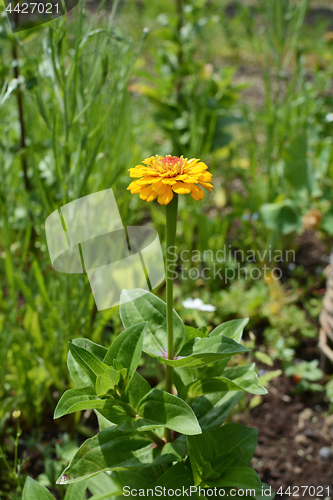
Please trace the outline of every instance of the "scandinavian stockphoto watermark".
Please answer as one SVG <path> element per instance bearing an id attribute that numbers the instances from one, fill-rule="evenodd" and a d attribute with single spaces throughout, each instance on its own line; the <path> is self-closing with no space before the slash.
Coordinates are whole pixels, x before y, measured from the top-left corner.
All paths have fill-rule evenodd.
<path id="1" fill-rule="evenodd" d="M 98 310 L 108 309 L 119 304 L 122 291 L 126 290 L 133 293 L 123 294 L 122 301 L 128 301 L 152 290 L 164 281 L 165 275 L 163 256 L 159 238 L 155 229 L 149 227 L 129 226 L 124 228 L 112 189 L 107 189 L 78 199 L 61 207 L 49 215 L 45 223 L 47 243 L 52 265 L 56 271 L 64 273 L 86 273 L 88 277 Z"/>
<path id="2" fill-rule="evenodd" d="M 274 249 L 270 245 L 264 250 L 234 250 L 231 245 L 225 245 L 217 251 L 209 250 L 200 251 L 195 249 L 191 251 L 184 249 L 177 253 L 177 247 L 173 246 L 168 248 L 169 269 L 172 274 L 174 279 L 189 280 L 196 280 L 201 279 L 206 280 L 217 279 L 225 283 L 234 280 L 247 279 L 245 280 L 272 279 L 279 280 L 282 276 L 281 263 L 287 263 L 290 268 L 295 266 L 295 250 L 285 250 L 285 251 Z"/>

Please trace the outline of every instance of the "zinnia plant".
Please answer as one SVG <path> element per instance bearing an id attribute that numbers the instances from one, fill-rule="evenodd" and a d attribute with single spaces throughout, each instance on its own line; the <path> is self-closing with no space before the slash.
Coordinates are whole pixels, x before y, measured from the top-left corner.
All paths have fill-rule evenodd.
<path id="1" fill-rule="evenodd" d="M 172 263 L 166 259 L 166 303 L 151 293 L 145 293 L 141 290 L 123 290 L 121 299 L 120 315 L 124 328 L 108 349 L 81 337 L 69 343 L 68 366 L 76 387 L 63 393 L 55 412 L 55 418 L 80 410 L 94 409 L 98 417 L 100 432 L 83 443 L 58 481 L 62 484 L 79 482 L 98 475 L 109 489 L 100 498 L 113 498 L 131 490 L 141 491 L 140 496 L 145 496 L 148 488 L 156 493 L 158 487 L 183 492 L 172 496 L 187 496 L 183 489 L 192 487 L 191 496 L 198 498 L 198 488 L 214 489 L 214 496 L 238 498 L 242 496 L 241 490 L 252 490 L 245 495 L 251 498 L 262 498 L 262 485 L 255 471 L 249 465 L 257 443 L 257 431 L 235 423 L 224 423 L 228 414 L 236 406 L 244 391 L 260 395 L 267 392 L 259 383 L 253 364 L 244 362 L 228 367 L 228 362 L 236 355 L 245 355 L 249 350 L 240 343 L 247 319 L 229 321 L 218 326 L 209 333 L 185 325 L 173 308 Z M 204 195 L 201 187 L 212 190 L 211 177 L 204 163 L 196 159 L 154 156 L 144 161 L 145 165 L 130 169 L 131 177 L 138 178 L 128 186 L 132 194 L 139 193 L 142 200 L 151 201 L 158 196 L 158 203 L 166 206 L 166 247 L 175 246 L 177 215 L 178 195 L 191 193 L 192 198 L 199 201 Z M 151 386 L 137 371 L 142 351 L 165 365 L 165 390 Z"/>

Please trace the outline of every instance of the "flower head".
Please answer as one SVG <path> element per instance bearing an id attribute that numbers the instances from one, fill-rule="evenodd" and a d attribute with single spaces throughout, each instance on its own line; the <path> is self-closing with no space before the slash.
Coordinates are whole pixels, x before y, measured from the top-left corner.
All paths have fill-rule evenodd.
<path id="1" fill-rule="evenodd" d="M 207 170 L 207 166 L 199 160 L 194 158 L 189 160 L 186 158 L 168 155 L 164 158 L 157 155 L 146 159 L 142 162 L 146 165 L 138 165 L 133 168 L 129 169 L 131 178 L 139 178 L 132 182 L 128 187 L 132 194 L 140 194 L 140 198 L 149 202 L 158 197 L 158 203 L 166 205 L 173 199 L 173 193 L 182 194 L 187 194 L 191 193 L 191 197 L 195 200 L 200 200 L 204 197 L 204 193 L 200 187 L 207 188 L 210 192 L 213 187 L 211 180 L 212 175 Z"/>

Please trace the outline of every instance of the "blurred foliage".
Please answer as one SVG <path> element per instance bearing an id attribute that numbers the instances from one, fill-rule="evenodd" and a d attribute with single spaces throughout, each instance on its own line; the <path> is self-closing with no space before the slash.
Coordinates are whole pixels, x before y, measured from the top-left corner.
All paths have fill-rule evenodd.
<path id="1" fill-rule="evenodd" d="M 310 26 L 305 15 L 312 7 L 310 0 L 259 0 L 255 2 L 209 0 L 114 1 L 111 6 L 103 0 L 99 5 L 81 3 L 68 15 L 41 26 L 13 35 L 3 11 L 0 22 L 0 432 L 15 408 L 20 408 L 27 430 L 38 425 L 54 408 L 58 393 L 70 386 L 66 365 L 67 341 L 82 335 L 107 346 L 120 325 L 117 310 L 97 311 L 86 276 L 55 273 L 50 264 L 44 229 L 45 219 L 53 210 L 83 195 L 113 187 L 124 225 L 154 224 L 164 242 L 164 213 L 157 204 L 147 204 L 127 193 L 128 169 L 152 154 L 170 154 L 202 158 L 213 173 L 214 191 L 199 204 L 184 196 L 180 198 L 178 240 L 183 242 L 176 253 L 211 250 L 212 254 L 197 262 L 183 262 L 185 279 L 179 274 L 175 297 L 185 320 L 197 327 L 213 327 L 222 321 L 249 315 L 254 338 L 248 340 L 262 344 L 262 353 L 299 369 L 293 360 L 302 356 L 301 347 L 308 342 L 315 347 L 321 298 L 317 291 L 325 285 L 322 271 L 326 261 L 300 261 L 299 254 L 313 242 L 322 258 L 331 251 L 333 228 L 332 190 L 333 186 L 333 99 L 330 91 L 333 72 L 332 31 L 328 31 L 329 19 L 318 19 Z M 236 250 L 262 252 L 269 250 L 295 250 L 296 261 L 277 263 L 265 258 L 258 264 L 239 260 Z M 238 263 L 249 272 L 256 267 L 281 268 L 281 280 L 238 278 Z M 216 308 L 215 313 L 184 309 L 181 304 L 187 297 L 199 297 Z M 216 269 L 237 271 L 233 279 L 222 280 Z M 220 263 L 215 254 L 225 246 L 231 253 Z M 327 384 L 328 399 L 332 402 L 332 386 Z M 312 360 L 306 359 L 303 365 L 306 374 Z M 302 249 L 299 236 L 309 235 Z M 205 277 L 195 272 L 208 268 Z M 194 278 L 187 278 L 191 268 Z"/>

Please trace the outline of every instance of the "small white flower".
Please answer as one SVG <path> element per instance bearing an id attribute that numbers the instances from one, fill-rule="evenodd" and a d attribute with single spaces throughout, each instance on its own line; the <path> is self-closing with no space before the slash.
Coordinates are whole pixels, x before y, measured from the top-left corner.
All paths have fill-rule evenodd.
<path id="1" fill-rule="evenodd" d="M 333 113 L 328 113 L 325 117 L 325 118 L 327 122 L 332 122 L 333 120 Z"/>
<path id="2" fill-rule="evenodd" d="M 213 312 L 217 309 L 212 305 L 208 304 L 204 304 L 202 300 L 199 298 L 191 299 L 193 298 L 187 298 L 186 300 L 182 302 L 183 307 L 187 309 L 194 309 L 206 312 Z"/>

